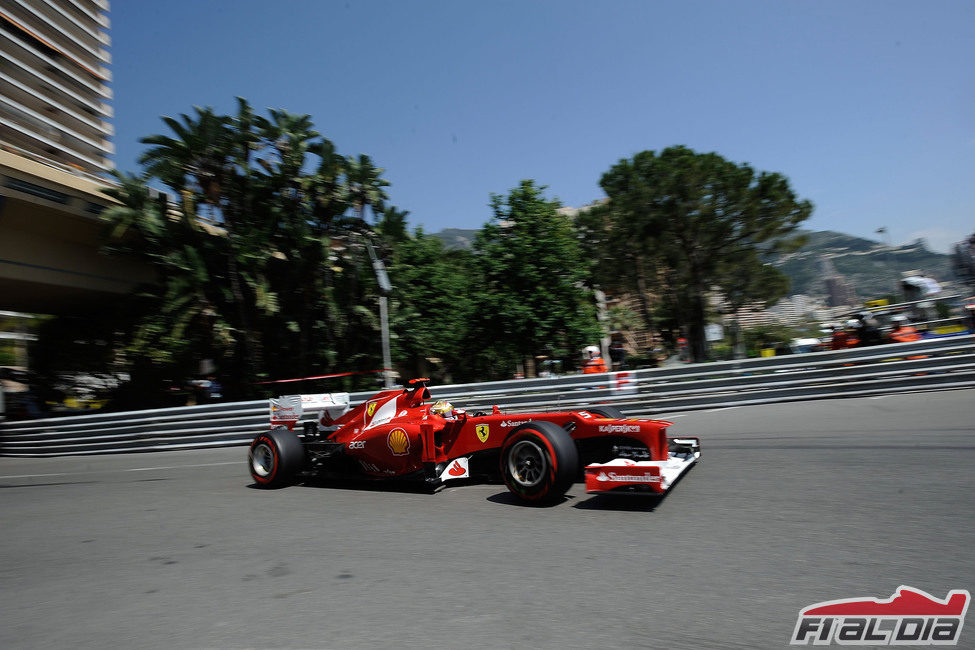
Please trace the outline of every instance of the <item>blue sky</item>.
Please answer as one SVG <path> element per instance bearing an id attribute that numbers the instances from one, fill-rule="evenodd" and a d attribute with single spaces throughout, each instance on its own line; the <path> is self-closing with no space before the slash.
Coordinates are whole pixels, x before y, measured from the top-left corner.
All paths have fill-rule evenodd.
<path id="1" fill-rule="evenodd" d="M 679 143 L 788 176 L 797 192 L 817 205 L 807 226 L 880 239 L 874 231 L 885 225 L 895 245 L 922 236 L 938 251 L 975 232 L 975 3 L 967 1 L 769 0 L 708 1 L 538 0 L 369 1 L 128 0 L 111 3 L 116 164 L 135 172 L 141 136 L 168 131 L 158 116 L 189 112 L 194 104 L 232 112 L 236 95 L 247 98 L 258 110 L 273 107 L 311 115 L 318 130 L 347 155 L 367 153 L 386 171 L 392 204 L 410 211 L 410 223 L 434 232 L 446 227 L 477 228 L 490 219 L 489 194 L 506 192 L 524 178 L 533 178 L 566 205 L 580 206 L 602 197 L 598 179 L 619 159 Z"/>

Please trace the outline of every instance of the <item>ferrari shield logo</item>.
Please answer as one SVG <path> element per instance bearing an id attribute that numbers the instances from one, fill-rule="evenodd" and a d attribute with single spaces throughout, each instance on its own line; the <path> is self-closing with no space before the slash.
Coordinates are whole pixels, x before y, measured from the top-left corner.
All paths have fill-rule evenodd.
<path id="1" fill-rule="evenodd" d="M 480 425 L 476 425 L 475 430 L 477 436 L 479 440 L 483 443 L 487 441 L 490 433 L 489 424 L 481 424 Z"/>
<path id="2" fill-rule="evenodd" d="M 372 417 L 375 412 L 377 406 L 377 402 L 371 402 L 367 407 L 367 416 Z"/>

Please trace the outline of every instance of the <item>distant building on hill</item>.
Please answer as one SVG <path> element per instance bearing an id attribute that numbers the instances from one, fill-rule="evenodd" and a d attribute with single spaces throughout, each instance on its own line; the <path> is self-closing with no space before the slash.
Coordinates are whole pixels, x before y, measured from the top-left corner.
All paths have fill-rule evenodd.
<path id="1" fill-rule="evenodd" d="M 825 257 L 820 260 L 820 266 L 827 296 L 827 306 L 834 307 L 859 304 L 855 291 L 843 276 L 838 273 L 832 261 Z"/>

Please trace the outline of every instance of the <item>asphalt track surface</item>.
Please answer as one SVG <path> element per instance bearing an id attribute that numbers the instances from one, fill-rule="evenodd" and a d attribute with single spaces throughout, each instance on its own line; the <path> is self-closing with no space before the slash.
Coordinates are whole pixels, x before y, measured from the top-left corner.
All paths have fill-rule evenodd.
<path id="1" fill-rule="evenodd" d="M 943 598 L 949 589 L 975 589 L 975 390 L 958 390 L 871 398 L 807 402 L 679 414 L 670 434 L 701 434 L 704 456 L 664 500 L 591 497 L 577 483 L 564 503 L 545 509 L 517 506 L 501 484 L 454 487 L 433 495 L 416 492 L 301 486 L 272 491 L 254 489 L 246 472 L 243 448 L 57 459 L 0 459 L 0 648 L 405 648 L 786 648 L 800 609 L 819 601 L 866 596 L 887 597 L 902 583 Z M 975 624 L 970 613 L 958 647 L 975 648 Z"/>

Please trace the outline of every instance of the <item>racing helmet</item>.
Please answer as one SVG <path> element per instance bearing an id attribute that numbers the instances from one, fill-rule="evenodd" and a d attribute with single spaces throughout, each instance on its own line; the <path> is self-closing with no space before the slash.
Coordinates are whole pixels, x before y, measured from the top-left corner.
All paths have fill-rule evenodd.
<path id="1" fill-rule="evenodd" d="M 845 326 L 849 329 L 857 329 L 861 327 L 861 322 L 856 319 L 847 320 Z"/>
<path id="2" fill-rule="evenodd" d="M 445 418 L 449 418 L 453 416 L 453 408 L 452 404 L 444 400 L 439 400 L 429 408 L 429 412 L 432 414 L 438 415 Z"/>
<path id="3" fill-rule="evenodd" d="M 592 345 L 585 347 L 584 351 L 588 354 L 594 356 L 598 356 L 600 352 L 598 347 Z"/>

